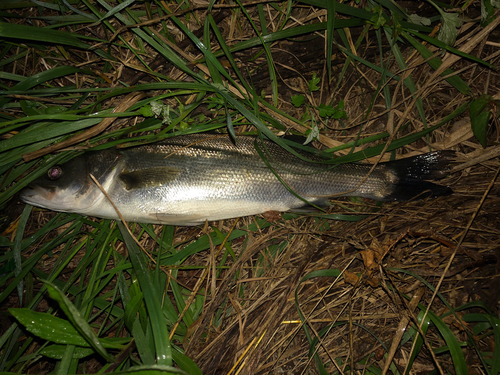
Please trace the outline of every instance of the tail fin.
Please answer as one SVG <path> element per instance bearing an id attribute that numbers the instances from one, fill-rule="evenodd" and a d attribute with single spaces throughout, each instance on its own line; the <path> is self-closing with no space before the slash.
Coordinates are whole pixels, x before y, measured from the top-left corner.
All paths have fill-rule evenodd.
<path id="1" fill-rule="evenodd" d="M 393 174 L 396 178 L 394 188 L 390 195 L 386 196 L 384 200 L 391 201 L 403 201 L 418 198 L 435 197 L 452 194 L 453 192 L 451 188 L 425 181 L 428 180 L 441 179 L 447 175 L 451 169 L 450 165 L 455 159 L 455 153 L 452 151 L 436 151 L 413 157 L 385 163 L 384 164 Z"/>

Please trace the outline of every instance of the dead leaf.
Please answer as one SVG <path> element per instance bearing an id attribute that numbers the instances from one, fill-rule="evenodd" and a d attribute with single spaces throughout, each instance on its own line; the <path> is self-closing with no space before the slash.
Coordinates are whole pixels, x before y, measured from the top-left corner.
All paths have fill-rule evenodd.
<path id="1" fill-rule="evenodd" d="M 356 285 L 357 284 L 359 280 L 359 276 L 356 274 L 346 270 L 344 272 L 344 281 L 352 285 Z"/>

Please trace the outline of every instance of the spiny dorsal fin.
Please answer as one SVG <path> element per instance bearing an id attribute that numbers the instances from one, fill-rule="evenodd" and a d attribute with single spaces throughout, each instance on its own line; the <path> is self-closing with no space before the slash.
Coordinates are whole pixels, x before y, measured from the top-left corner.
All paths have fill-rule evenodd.
<path id="1" fill-rule="evenodd" d="M 180 169 L 163 166 L 161 167 L 156 167 L 132 171 L 124 171 L 117 177 L 124 183 L 126 190 L 146 188 L 151 188 L 165 185 L 175 180 L 178 176 L 180 172 Z"/>

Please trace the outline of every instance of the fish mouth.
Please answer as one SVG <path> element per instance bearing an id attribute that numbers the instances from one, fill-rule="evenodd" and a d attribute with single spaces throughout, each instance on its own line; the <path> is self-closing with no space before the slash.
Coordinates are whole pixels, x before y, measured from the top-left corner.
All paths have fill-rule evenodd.
<path id="1" fill-rule="evenodd" d="M 20 199 L 25 203 L 38 206 L 43 205 L 44 202 L 51 202 L 55 195 L 55 189 L 48 189 L 35 185 L 30 185 L 21 191 L 20 195 Z"/>

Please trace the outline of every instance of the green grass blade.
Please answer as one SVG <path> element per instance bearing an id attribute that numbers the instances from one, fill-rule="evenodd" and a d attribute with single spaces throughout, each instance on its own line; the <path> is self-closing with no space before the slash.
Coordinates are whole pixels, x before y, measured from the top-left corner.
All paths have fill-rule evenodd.
<path id="1" fill-rule="evenodd" d="M 202 375 L 201 371 L 194 361 L 184 354 L 178 347 L 174 345 L 172 355 L 173 353 L 173 358 L 176 364 L 183 370 L 190 375 Z"/>
<path id="2" fill-rule="evenodd" d="M 438 69 L 442 65 L 442 61 L 437 57 L 431 58 L 433 55 L 433 53 L 409 34 L 409 33 L 404 32 L 400 35 L 410 42 L 413 46 L 421 55 L 433 69 Z M 463 94 L 467 94 L 470 93 L 470 89 L 468 85 L 458 76 L 455 75 L 447 78 L 445 80 Z M 442 76 L 447 76 L 453 74 L 452 70 L 448 68 L 442 74 Z"/>
<path id="3" fill-rule="evenodd" d="M 10 313 L 30 332 L 39 337 L 57 344 L 76 345 L 86 347 L 90 346 L 88 342 L 82 336 L 70 322 L 47 313 L 36 312 L 30 309 L 24 308 L 17 309 L 9 309 Z"/>
<path id="4" fill-rule="evenodd" d="M 328 76 L 330 82 L 332 78 L 332 59 L 334 39 L 334 34 L 335 24 L 336 16 L 335 18 L 337 1 L 333 0 L 327 2 L 327 23 L 326 46 L 327 47 L 326 54 L 326 60 L 327 64 Z"/>
<path id="5" fill-rule="evenodd" d="M 251 90 L 244 78 L 233 57 L 229 47 L 226 43 L 222 34 L 214 20 L 211 14 L 207 14 L 207 18 L 210 23 L 212 29 L 224 53 L 224 56 L 228 59 L 234 71 L 238 77 L 240 82 L 245 88 L 249 93 Z"/>
<path id="6" fill-rule="evenodd" d="M 90 46 L 88 44 L 83 42 L 72 34 L 72 33 L 46 28 L 8 23 L 0 22 L 0 38 L 19 39 L 23 40 L 44 42 L 54 44 L 67 45 L 87 50 Z"/>
<path id="7" fill-rule="evenodd" d="M 285 29 L 259 37 L 257 37 L 238 43 L 230 48 L 231 53 L 251 48 L 262 45 L 262 43 L 270 43 L 276 41 L 311 33 L 317 31 L 321 31 L 327 29 L 327 25 L 326 21 L 321 23 L 316 23 Z M 338 19 L 334 22 L 337 29 L 342 28 L 364 26 L 364 21 L 359 19 Z M 223 54 L 222 52 L 216 55 L 217 57 Z M 341 4 L 337 4 L 337 11 Z"/>
<path id="8" fill-rule="evenodd" d="M 69 66 L 60 66 L 34 75 L 25 79 L 17 84 L 7 91 L 9 93 L 12 91 L 24 91 L 48 81 L 65 76 L 70 75 L 77 73 L 84 73 L 81 69 L 75 67 Z M 12 99 L 4 97 L 0 99 L 0 107 L 4 106 L 7 103 Z M 33 29 L 39 29 L 34 27 L 31 31 L 37 33 Z M 2 25 L 0 22 L 0 33 Z"/>
<path id="9" fill-rule="evenodd" d="M 272 89 L 272 94 L 273 104 L 277 107 L 278 99 L 278 84 L 275 66 L 270 47 L 270 43 L 261 41 L 265 51 L 269 74 L 269 78 Z M 265 16 L 262 4 L 258 4 L 257 7 L 260 23 L 261 29 L 261 33 L 257 28 L 252 19 L 247 12 L 239 0 L 237 1 L 242 10 L 247 17 L 254 30 L 257 34 L 259 38 L 261 38 L 269 34 L 267 29 Z"/>
<path id="10" fill-rule="evenodd" d="M 16 231 L 16 233 L 13 245 L 13 258 L 15 262 L 15 275 L 18 276 L 22 271 L 22 258 L 21 254 L 22 244 L 22 240 L 26 225 L 31 212 L 32 206 L 26 205 L 20 218 Z M 19 305 L 22 306 L 23 299 L 22 301 L 23 296 L 24 284 L 22 280 L 17 284 L 18 295 L 19 299 Z"/>
<path id="11" fill-rule="evenodd" d="M 103 22 L 102 21 L 113 16 L 117 13 L 123 10 L 136 1 L 134 0 L 126 0 L 107 12 L 106 14 L 99 19 L 99 22 Z"/>
<path id="12" fill-rule="evenodd" d="M 39 354 L 53 359 L 57 359 L 62 360 L 66 355 L 66 351 L 67 345 L 49 345 L 39 351 Z M 71 358 L 78 359 L 84 358 L 91 355 L 96 352 L 92 348 L 74 347 L 75 349 Z"/>
<path id="13" fill-rule="evenodd" d="M 161 295 L 154 284 L 150 273 L 148 269 L 147 264 L 141 251 L 126 229 L 123 223 L 118 222 L 118 226 L 126 244 L 128 249 L 131 262 L 140 284 L 143 293 L 146 306 L 149 314 L 156 351 L 156 358 L 159 365 L 164 365 L 171 366 L 173 358 L 171 345 L 165 319 L 164 319 L 160 303 L 161 299 Z"/>
<path id="14" fill-rule="evenodd" d="M 449 351 L 454 365 L 456 375 L 467 375 L 469 374 L 467 366 L 466 361 L 459 343 L 454 334 L 448 326 L 443 320 L 434 313 L 432 311 L 428 311 L 428 315 L 432 322 L 436 327 L 446 342 Z M 425 306 L 419 304 L 419 308 L 425 311 Z"/>
<path id="15" fill-rule="evenodd" d="M 436 46 L 436 47 L 444 49 L 451 53 L 485 66 L 489 68 L 496 69 L 496 66 L 489 63 L 473 55 L 463 52 L 448 45 L 435 38 L 429 36 L 421 33 L 413 32 L 410 31 L 406 34 L 413 34 L 414 36 L 424 40 L 425 41 Z"/>
<path id="16" fill-rule="evenodd" d="M 488 316 L 494 335 L 494 348 L 493 361 L 491 367 L 491 374 L 495 374 L 495 375 L 499 374 L 500 370 L 500 319 L 494 316 Z"/>
<path id="17" fill-rule="evenodd" d="M 56 375 L 65 375 L 70 373 L 70 370 L 71 364 L 73 360 L 73 355 L 75 351 L 75 346 L 73 345 L 67 345 L 65 349 L 64 355 L 62 359 L 58 364 L 57 370 L 56 371 Z"/>
<path id="18" fill-rule="evenodd" d="M 416 327 L 410 326 L 407 331 L 403 337 L 401 343 L 402 344 L 411 336 L 415 341 L 414 348 L 408 361 L 408 366 L 407 364 L 408 371 L 411 369 L 414 362 L 417 357 L 420 353 L 422 349 L 424 342 L 422 335 L 420 335 Z M 425 310 L 420 312 L 417 316 L 417 321 L 421 328 L 424 335 L 425 335 L 429 327 L 430 316 L 428 314 L 422 324 L 422 318 L 423 320 Z"/>
<path id="19" fill-rule="evenodd" d="M 45 140 L 54 140 L 54 138 L 93 126 L 102 121 L 102 118 L 96 118 L 90 118 L 73 121 L 65 121 L 48 124 L 42 128 L 37 128 L 33 127 L 29 128 L 25 131 L 19 133 L 13 137 L 5 140 L 0 143 L 0 153 L 20 146 L 36 143 L 34 142 Z"/>
<path id="20" fill-rule="evenodd" d="M 80 314 L 80 313 L 67 297 L 53 284 L 46 282 L 46 286 L 49 294 L 53 299 L 57 301 L 59 305 L 76 329 L 103 358 L 112 363 L 113 358 L 106 350 L 88 323 Z"/>

